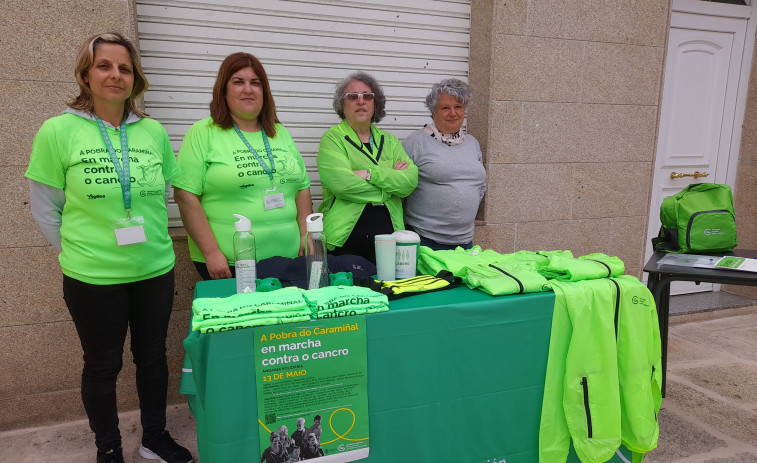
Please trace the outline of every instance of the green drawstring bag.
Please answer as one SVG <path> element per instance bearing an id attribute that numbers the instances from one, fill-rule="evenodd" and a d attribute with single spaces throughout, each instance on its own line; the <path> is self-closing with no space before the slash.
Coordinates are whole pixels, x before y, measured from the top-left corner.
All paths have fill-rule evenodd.
<path id="1" fill-rule="evenodd" d="M 662 225 L 659 237 L 653 239 L 652 243 L 655 251 L 678 253 L 703 253 L 731 251 L 738 244 L 731 188 L 727 185 L 710 183 L 690 184 L 680 192 L 663 200 L 660 212 L 660 217 Z"/>

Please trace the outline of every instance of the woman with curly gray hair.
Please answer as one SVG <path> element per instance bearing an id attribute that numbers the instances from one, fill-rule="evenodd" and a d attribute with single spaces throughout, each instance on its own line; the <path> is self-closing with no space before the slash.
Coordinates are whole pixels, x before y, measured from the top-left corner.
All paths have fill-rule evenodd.
<path id="1" fill-rule="evenodd" d="M 457 79 L 445 79 L 433 86 L 425 102 L 431 113 L 432 122 L 409 135 L 402 143 L 409 156 L 418 167 L 419 171 L 418 185 L 415 191 L 405 199 L 405 219 L 408 227 L 420 235 L 422 245 L 437 250 L 454 249 L 458 246 L 468 249 L 473 246 L 474 221 L 481 200 L 486 189 L 486 172 L 482 162 L 482 153 L 478 141 L 462 128 L 466 110 L 473 98 L 467 84 Z"/>
<path id="2" fill-rule="evenodd" d="M 323 202 L 318 211 L 324 213 L 324 232 L 330 252 L 336 255 L 348 254 L 359 255 L 375 263 L 374 236 L 404 229 L 402 199 L 412 192 L 417 184 L 417 168 L 408 157 L 398 139 L 393 135 L 373 126 L 385 116 L 386 99 L 380 85 L 371 75 L 358 71 L 348 76 L 337 85 L 332 106 L 343 121 L 325 132 L 320 143 L 317 163 L 323 189 Z"/>

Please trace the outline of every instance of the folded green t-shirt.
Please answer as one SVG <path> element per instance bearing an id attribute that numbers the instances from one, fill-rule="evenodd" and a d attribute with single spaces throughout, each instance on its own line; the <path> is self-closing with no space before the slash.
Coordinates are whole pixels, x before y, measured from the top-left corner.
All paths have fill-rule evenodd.
<path id="1" fill-rule="evenodd" d="M 282 318 L 300 316 L 309 313 L 308 305 L 299 289 L 295 287 L 289 287 L 269 292 L 262 292 L 242 293 L 223 298 L 199 298 L 194 300 L 192 308 L 193 312 L 192 328 L 195 330 L 216 324 L 221 325 L 266 318 Z"/>
<path id="2" fill-rule="evenodd" d="M 200 333 L 208 333 L 224 331 L 229 331 L 239 329 L 287 323 L 306 322 L 311 321 L 309 310 L 307 315 L 303 315 L 283 317 L 264 316 L 264 317 L 249 321 L 237 322 L 221 324 L 216 324 L 199 328 Z"/>
<path id="3" fill-rule="evenodd" d="M 334 314 L 337 311 L 347 311 L 359 313 L 365 313 L 382 312 L 388 310 L 388 300 L 387 296 L 365 287 L 357 286 L 330 286 L 312 290 L 302 290 L 302 293 L 311 311 L 316 318 L 326 318 L 318 315 L 324 313 Z"/>

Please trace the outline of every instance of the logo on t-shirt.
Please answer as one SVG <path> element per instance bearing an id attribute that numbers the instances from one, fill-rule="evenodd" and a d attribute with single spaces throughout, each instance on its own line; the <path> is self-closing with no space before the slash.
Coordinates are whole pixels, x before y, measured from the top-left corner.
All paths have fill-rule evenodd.
<path id="1" fill-rule="evenodd" d="M 162 181 L 163 180 L 161 175 L 162 167 L 161 163 L 154 163 L 153 159 L 149 159 L 147 165 L 138 165 L 138 167 L 141 172 L 141 177 L 137 179 L 137 183 L 141 186 L 152 186 L 159 182 L 158 180 Z"/>

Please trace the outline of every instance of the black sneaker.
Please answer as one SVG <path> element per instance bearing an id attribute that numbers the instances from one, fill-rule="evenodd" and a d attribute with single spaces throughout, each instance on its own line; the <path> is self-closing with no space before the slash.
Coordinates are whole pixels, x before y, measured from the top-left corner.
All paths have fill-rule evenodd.
<path id="1" fill-rule="evenodd" d="M 144 458 L 154 460 L 158 460 L 162 463 L 192 463 L 192 456 L 189 450 L 177 444 L 165 429 L 158 438 L 147 441 L 143 440 L 142 444 L 139 450 L 139 454 Z"/>
<path id="2" fill-rule="evenodd" d="M 106 451 L 102 451 L 98 450 L 96 462 L 99 463 L 125 463 L 123 457 L 122 448 L 116 449 L 110 449 Z"/>

